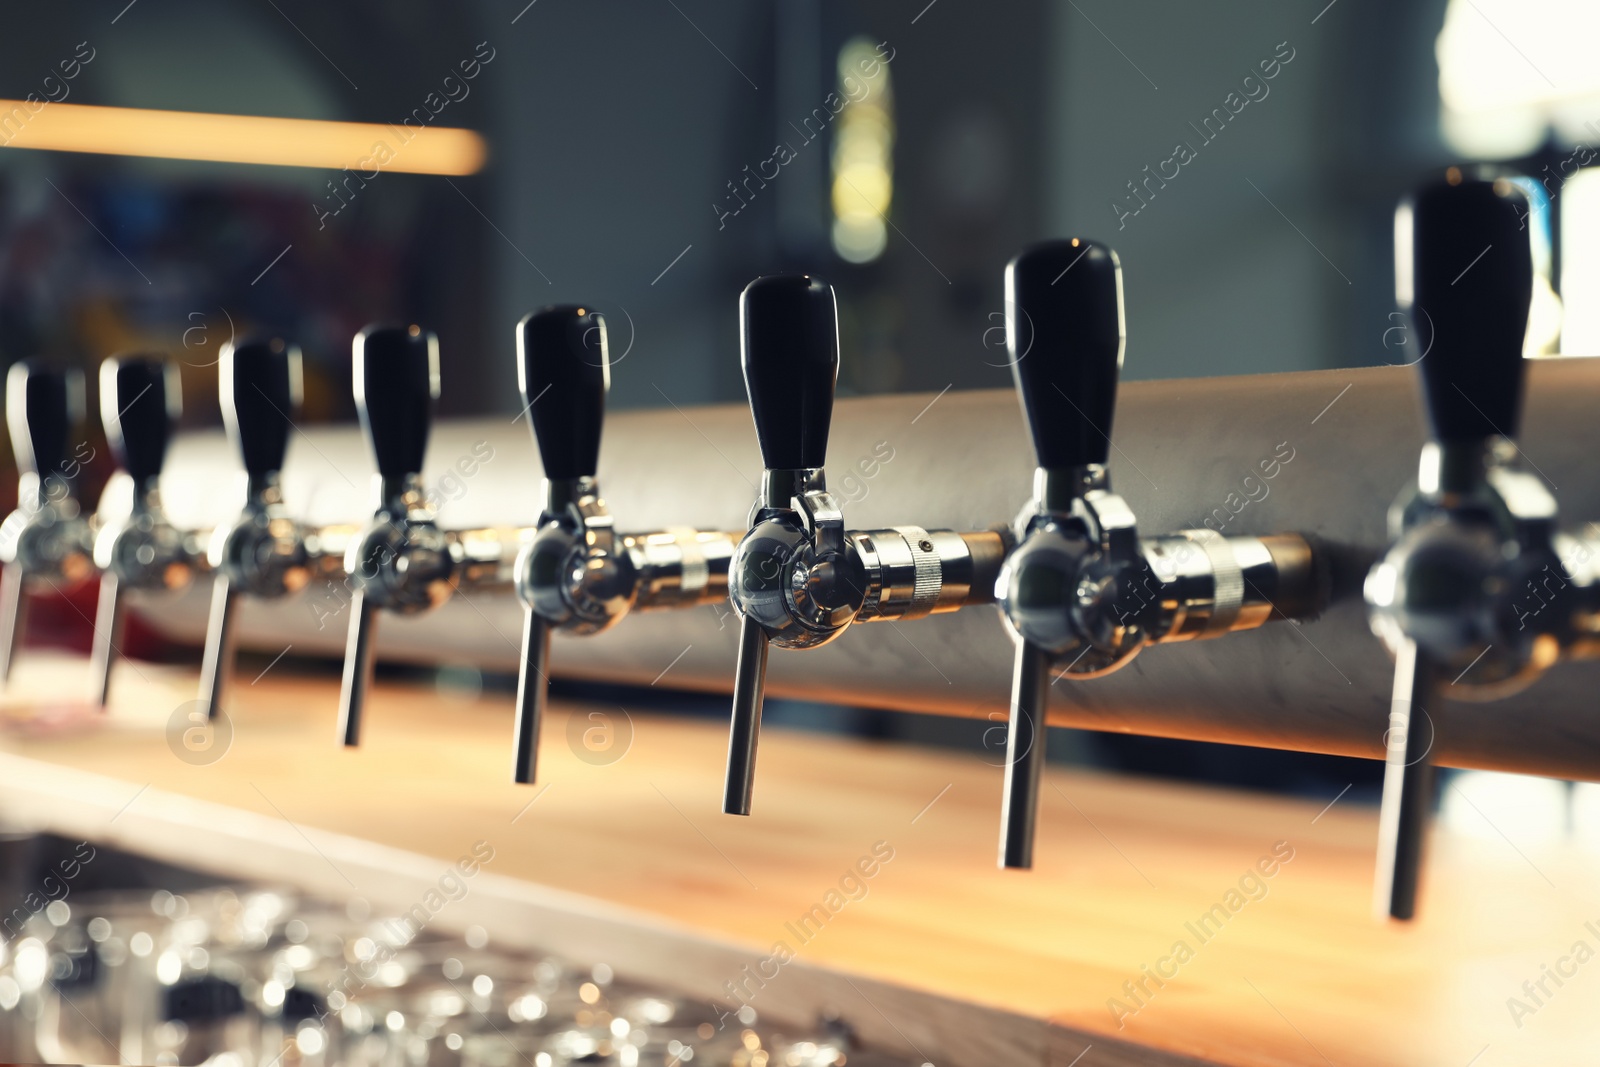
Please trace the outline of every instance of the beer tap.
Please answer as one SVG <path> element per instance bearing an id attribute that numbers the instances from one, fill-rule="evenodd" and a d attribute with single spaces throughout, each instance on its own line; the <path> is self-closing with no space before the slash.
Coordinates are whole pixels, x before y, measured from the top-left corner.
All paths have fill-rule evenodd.
<path id="1" fill-rule="evenodd" d="M 1111 487 L 1108 465 L 1116 393 L 1125 340 L 1121 266 L 1115 253 L 1103 244 L 1076 238 L 1035 244 L 1015 257 L 1006 269 L 1007 342 L 1013 375 L 1037 455 L 1033 497 L 1016 521 L 1017 548 L 1007 558 L 996 586 L 997 603 L 1017 643 L 1007 740 L 999 862 L 1003 868 L 1031 868 L 1039 787 L 1045 762 L 1047 709 L 1054 680 L 1099 678 L 1124 666 L 1149 643 L 1213 638 L 1262 625 L 1270 619 L 1315 614 L 1325 596 L 1317 556 L 1302 536 L 1226 537 L 1206 528 L 1141 539 L 1132 509 Z"/>
<path id="2" fill-rule="evenodd" d="M 239 592 L 262 598 L 278 598 L 303 589 L 310 577 L 304 530 L 285 512 L 280 475 L 294 416 L 298 412 L 302 389 L 300 348 L 279 338 L 249 340 L 224 346 L 219 363 L 219 389 L 222 413 L 228 436 L 243 458 L 245 505 L 236 520 L 215 530 L 209 548 L 209 562 L 215 573 L 199 693 L 211 719 L 218 717 L 235 658 L 233 612 Z"/>
<path id="3" fill-rule="evenodd" d="M 548 689 L 547 671 L 552 630 L 587 636 L 611 628 L 631 611 L 698 606 L 726 598 L 728 566 L 740 534 L 678 529 L 638 534 L 617 534 L 596 480 L 606 394 L 609 387 L 609 355 L 604 317 L 592 309 L 568 305 L 544 308 L 523 318 L 517 329 L 519 386 L 545 473 L 543 509 L 532 539 L 524 546 L 515 564 L 517 593 L 526 611 L 517 694 L 514 781 L 525 784 L 535 781 L 539 731 Z"/>
<path id="4" fill-rule="evenodd" d="M 1430 440 L 1422 448 L 1417 483 L 1390 510 L 1391 547 L 1369 574 L 1364 588 L 1373 630 L 1392 651 L 1396 665 L 1385 757 L 1374 909 L 1380 915 L 1406 921 L 1414 916 L 1427 817 L 1433 798 L 1432 756 L 1441 700 L 1490 700 L 1526 686 L 1565 653 L 1591 654 L 1600 629 L 1600 528 L 1590 526 L 1579 536 L 1559 532 L 1556 501 L 1540 476 L 1521 469 L 1516 443 L 1523 396 L 1525 338 L 1534 281 L 1528 198 L 1516 179 L 1492 169 L 1454 169 L 1400 206 L 1395 226 L 1397 299 L 1427 351 L 1417 364 Z"/>
<path id="5" fill-rule="evenodd" d="M 124 590 L 176 590 L 187 586 L 203 559 L 192 534 L 173 528 L 160 504 L 159 480 L 173 426 L 182 411 L 178 368 L 161 357 L 108 357 L 100 370 L 100 405 L 105 434 L 119 466 L 131 482 L 131 501 L 108 516 L 102 508 L 102 522 L 94 542 L 94 561 L 101 574 L 91 667 L 94 700 L 102 707 L 107 703 L 111 666 L 119 652 Z"/>
<path id="6" fill-rule="evenodd" d="M 517 589 L 525 614 L 517 691 L 513 778 L 519 785 L 535 782 L 538 740 L 547 696 L 551 627 L 560 625 L 578 633 L 596 633 L 613 625 L 628 610 L 636 589 L 628 554 L 619 554 L 613 524 L 595 481 L 609 374 L 609 356 L 603 315 L 581 307 L 559 306 L 531 313 L 517 325 L 519 386 L 545 473 L 544 504 L 535 535 L 516 561 Z M 542 409 L 537 403 L 548 393 L 554 394 Z"/>
<path id="7" fill-rule="evenodd" d="M 436 335 L 417 326 L 371 326 L 361 330 L 353 344 L 354 393 L 360 420 L 376 461 L 374 517 L 346 549 L 345 569 L 354 591 L 340 694 L 339 733 L 345 747 L 359 745 L 362 709 L 373 677 L 376 614 L 381 608 L 405 616 L 426 611 L 449 599 L 459 578 L 451 540 L 436 524 L 433 510 L 427 504 L 421 477 L 433 407 L 439 395 L 439 350 Z"/>
<path id="8" fill-rule="evenodd" d="M 824 468 L 839 359 L 835 293 L 827 283 L 809 274 L 758 277 L 740 295 L 742 366 L 764 468 L 761 487 L 729 570 L 729 600 L 741 619 L 724 804 L 727 814 L 749 815 L 769 647 L 812 649 L 838 638 L 853 622 L 910 620 L 992 601 L 995 576 L 1012 541 L 1004 530 L 963 533 L 907 527 L 847 532 L 840 503 L 827 489 Z"/>
<path id="9" fill-rule="evenodd" d="M 34 359 L 13 364 L 7 376 L 7 419 L 19 473 L 18 506 L 0 527 L 0 683 L 7 682 L 25 623 L 25 585 L 30 577 L 77 581 L 92 572 L 93 537 L 75 491 L 81 455 L 68 455 L 69 433 L 83 419 L 84 385 L 81 371 L 53 369 Z"/>

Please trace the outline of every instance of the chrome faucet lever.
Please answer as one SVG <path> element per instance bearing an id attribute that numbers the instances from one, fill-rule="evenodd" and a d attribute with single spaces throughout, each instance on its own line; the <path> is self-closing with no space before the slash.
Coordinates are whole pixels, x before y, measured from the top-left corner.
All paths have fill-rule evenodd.
<path id="1" fill-rule="evenodd" d="M 906 526 L 864 531 L 847 530 L 839 500 L 827 490 L 824 470 L 839 358 L 837 317 L 833 289 L 820 279 L 803 274 L 759 278 L 741 296 L 742 364 L 765 472 L 749 525 L 729 567 L 729 599 L 741 620 L 723 811 L 741 815 L 750 814 L 769 644 L 792 649 L 814 648 L 834 640 L 854 623 L 913 619 L 992 601 L 995 576 L 1012 542 L 1007 531 L 958 532 Z"/>
<path id="2" fill-rule="evenodd" d="M 1427 186 L 1399 207 L 1396 225 L 1397 299 L 1430 351 L 1417 365 L 1430 441 L 1423 446 L 1417 484 L 1390 509 L 1391 547 L 1366 577 L 1365 593 L 1373 629 L 1395 655 L 1396 669 L 1386 749 L 1374 907 L 1378 915 L 1406 921 L 1415 915 L 1426 826 L 1433 799 L 1432 759 L 1442 699 L 1488 700 L 1524 687 L 1564 654 L 1592 652 L 1600 579 L 1593 566 L 1579 566 L 1600 556 L 1600 529 L 1574 536 L 1559 532 L 1556 501 L 1540 476 L 1519 469 L 1517 446 L 1525 368 L 1523 354 L 1535 277 L 1529 199 L 1519 179 L 1495 170 L 1451 168 L 1442 180 Z M 1541 592 L 1538 610 L 1521 610 L 1535 588 Z"/>
<path id="3" fill-rule="evenodd" d="M 1154 597 L 1140 604 L 1125 595 L 1147 583 L 1132 509 L 1111 491 L 1108 462 L 1117 383 L 1125 345 L 1121 266 L 1113 250 L 1094 242 L 1076 239 L 1038 244 L 1015 257 L 1005 270 L 1007 343 L 1012 370 L 1036 452 L 1035 497 L 1017 521 L 1018 548 L 1007 561 L 997 592 L 1002 613 L 1017 639 L 1002 799 L 1001 866 L 1031 867 L 1039 787 L 1046 756 L 1046 721 L 1053 661 L 1062 657 L 1066 672 L 1082 678 L 1108 673 L 1132 659 L 1148 638 Z"/>
<path id="4" fill-rule="evenodd" d="M 539 733 L 547 692 L 551 632 L 588 636 L 611 628 L 632 611 L 694 607 L 726 598 L 728 565 L 740 536 L 736 533 L 673 529 L 634 534 L 617 533 L 596 479 L 609 372 L 605 317 L 590 308 L 566 305 L 544 308 L 525 317 L 517 326 L 519 386 L 545 472 L 543 508 L 533 536 L 523 547 L 514 566 L 516 590 L 526 612 L 518 683 L 513 778 L 522 785 L 535 781 Z"/>
<path id="5" fill-rule="evenodd" d="M 764 468 L 761 494 L 751 511 L 750 530 L 741 541 L 730 568 L 730 599 L 741 620 L 724 803 L 726 813 L 749 815 L 764 693 L 767 650 L 771 640 L 793 648 L 815 647 L 837 637 L 865 604 L 864 575 L 844 551 L 843 520 L 839 502 L 826 490 L 824 467 L 839 360 L 837 313 L 834 292 L 825 281 L 807 274 L 760 277 L 745 288 L 740 301 L 742 365 Z"/>
<path id="6" fill-rule="evenodd" d="M 620 543 L 595 478 L 609 381 L 609 358 L 604 317 L 597 311 L 575 306 L 554 306 L 531 313 L 517 325 L 519 386 L 545 472 L 544 503 L 535 535 L 520 552 L 515 568 L 518 595 L 526 611 L 518 682 L 513 778 L 522 785 L 535 782 L 539 732 L 546 702 L 551 629 L 560 628 L 589 635 L 611 627 L 626 614 L 637 596 L 637 571 L 632 557 Z"/>
<path id="7" fill-rule="evenodd" d="M 439 394 L 439 349 L 436 335 L 417 326 L 374 326 L 357 333 L 353 347 L 354 392 L 361 423 L 376 460 L 374 517 L 346 549 L 345 570 L 354 590 L 340 695 L 339 734 L 344 746 L 359 745 L 363 706 L 373 678 L 376 614 L 381 608 L 402 615 L 424 612 L 450 598 L 457 580 L 456 554 L 451 539 L 436 525 L 434 513 L 427 503 L 420 474 L 426 450 L 433 408 Z"/>
<path id="8" fill-rule="evenodd" d="M 1318 556 L 1300 536 L 1226 537 L 1204 528 L 1151 538 L 1139 536 L 1132 507 L 1112 490 L 1108 465 L 1117 384 L 1124 351 L 1122 266 L 1111 248 L 1076 237 L 1033 245 L 1014 258 L 1006 269 L 1007 340 L 1014 378 L 1037 457 L 1033 498 L 1016 521 L 1017 548 L 1006 561 L 996 586 L 996 600 L 1017 643 L 1007 741 L 999 863 L 1004 868 L 1032 866 L 1039 787 L 1045 764 L 1048 704 L 1053 678 L 1096 678 L 1126 666 L 1147 644 L 1217 637 L 1279 618 L 1315 614 L 1325 598 Z"/>
<path id="9" fill-rule="evenodd" d="M 209 560 L 215 574 L 199 692 L 210 719 L 218 717 L 234 662 L 234 605 L 239 593 L 265 598 L 283 597 L 304 587 L 310 578 L 304 529 L 289 516 L 284 506 L 280 474 L 294 417 L 298 413 L 302 392 L 301 352 L 297 346 L 280 338 L 261 338 L 224 346 L 219 363 L 219 388 L 222 413 L 229 438 L 240 453 L 244 464 L 244 507 L 234 522 L 216 528 L 209 547 Z"/>
<path id="10" fill-rule="evenodd" d="M 107 701 L 112 663 L 119 652 L 124 590 L 177 590 L 189 584 L 200 560 L 189 536 L 173 527 L 162 509 L 158 486 L 174 424 L 181 413 L 181 392 L 177 367 L 161 357 L 110 357 L 102 363 L 100 374 L 100 404 L 105 433 L 116 460 L 131 483 L 131 502 L 115 514 L 105 515 L 94 542 L 94 562 L 102 574 L 91 663 L 93 698 L 102 707 Z"/>
<path id="11" fill-rule="evenodd" d="M 77 478 L 83 456 L 77 449 L 69 456 L 69 437 L 84 414 L 84 383 L 81 371 L 52 369 L 39 360 L 24 360 L 12 366 L 7 376 L 7 419 L 19 472 L 18 507 L 0 525 L 0 671 L 0 684 L 8 681 L 25 623 L 25 584 L 30 577 L 76 581 L 92 573 L 92 534 L 77 497 Z"/>

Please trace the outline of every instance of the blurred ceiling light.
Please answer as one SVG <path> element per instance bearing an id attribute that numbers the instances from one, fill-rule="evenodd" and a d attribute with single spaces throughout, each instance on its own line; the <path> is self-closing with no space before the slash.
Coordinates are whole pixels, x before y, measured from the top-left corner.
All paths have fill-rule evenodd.
<path id="1" fill-rule="evenodd" d="M 0 147 L 309 168 L 370 170 L 380 165 L 387 171 L 445 175 L 470 175 L 481 169 L 488 153 L 483 136 L 472 130 L 444 127 L 425 127 L 51 103 L 0 100 Z"/>
<path id="2" fill-rule="evenodd" d="M 1600 64 L 1594 63 L 1593 46 L 1600 33 L 1600 6 L 1592 0 L 1450 0 L 1436 44 L 1442 127 L 1446 141 L 1458 152 L 1478 159 L 1513 158 L 1534 151 L 1552 128 L 1563 142 L 1595 144 L 1600 136 Z"/>
<path id="3" fill-rule="evenodd" d="M 1562 329 L 1561 351 L 1568 355 L 1600 356 L 1600 301 L 1593 298 L 1600 293 L 1600 169 L 1588 169 L 1572 174 L 1561 187 L 1563 210 L 1561 217 L 1562 238 L 1561 289 L 1569 297 Z"/>
<path id="4" fill-rule="evenodd" d="M 1524 356 L 1530 358 L 1560 354 L 1565 310 L 1564 303 L 1554 287 L 1552 238 L 1551 231 L 1551 196 L 1543 184 L 1531 177 L 1518 177 L 1511 180 L 1521 188 L 1529 203 L 1529 212 L 1523 223 L 1529 234 L 1534 271 L 1532 296 L 1524 342 Z"/>
<path id="5" fill-rule="evenodd" d="M 850 263 L 867 263 L 880 257 L 888 244 L 886 219 L 893 197 L 892 151 L 894 138 L 893 99 L 888 64 L 880 62 L 877 47 L 865 37 L 854 37 L 842 47 L 837 60 L 839 95 L 848 101 L 838 118 L 832 156 L 833 183 L 831 196 L 833 211 L 832 241 L 836 254 Z"/>

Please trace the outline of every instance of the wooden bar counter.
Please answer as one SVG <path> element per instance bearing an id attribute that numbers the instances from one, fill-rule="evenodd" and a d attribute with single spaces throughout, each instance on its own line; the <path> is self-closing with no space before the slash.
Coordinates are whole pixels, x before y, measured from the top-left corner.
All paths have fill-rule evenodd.
<path id="1" fill-rule="evenodd" d="M 1484 811 L 1485 834 L 1434 833 L 1420 921 L 1401 928 L 1369 917 L 1376 812 L 1333 797 L 1311 802 L 1054 769 L 1045 778 L 1035 870 L 1009 873 L 995 868 L 1001 768 L 980 757 L 771 729 L 763 739 L 753 818 L 720 814 L 725 725 L 558 702 L 544 730 L 538 787 L 512 786 L 510 700 L 452 698 L 423 687 L 378 686 L 359 751 L 335 745 L 336 684 L 277 668 L 234 687 L 233 737 L 224 754 L 174 754 L 168 729 L 195 694 L 193 673 L 139 663 L 121 664 L 106 717 L 83 710 L 84 662 L 36 653 L 18 663 L 0 742 L 0 817 L 7 826 L 86 837 L 193 867 L 404 911 L 422 899 L 446 865 L 484 841 L 494 852 L 461 900 L 445 903 L 433 920 L 442 929 L 482 925 L 501 943 L 538 947 L 719 1003 L 798 1022 L 837 1011 L 869 1042 L 944 1065 L 1343 1064 L 1457 1067 L 1592 1062 L 1600 1037 L 1600 895 L 1600 854 L 1571 842 L 1521 841 Z"/>

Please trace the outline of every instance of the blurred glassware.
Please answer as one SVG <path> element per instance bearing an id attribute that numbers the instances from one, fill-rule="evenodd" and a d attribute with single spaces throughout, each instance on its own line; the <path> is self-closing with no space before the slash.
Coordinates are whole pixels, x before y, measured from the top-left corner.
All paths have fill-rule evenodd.
<path id="1" fill-rule="evenodd" d="M 854 1049 L 847 1028 L 827 1023 L 796 1037 L 761 1025 L 749 1005 L 735 1012 L 618 978 L 605 964 L 585 968 L 548 956 L 493 947 L 481 926 L 460 937 L 411 926 L 404 918 L 376 916 L 362 899 L 338 905 L 279 889 L 235 886 L 173 894 L 166 890 L 75 895 L 34 913 L 10 941 L 0 940 L 0 1059 L 10 1062 L 130 1062 L 172 1067 L 560 1067 L 575 1064 L 651 1067 L 709 1064 L 731 1067 L 834 1067 L 880 1067 L 907 1062 Z"/>

